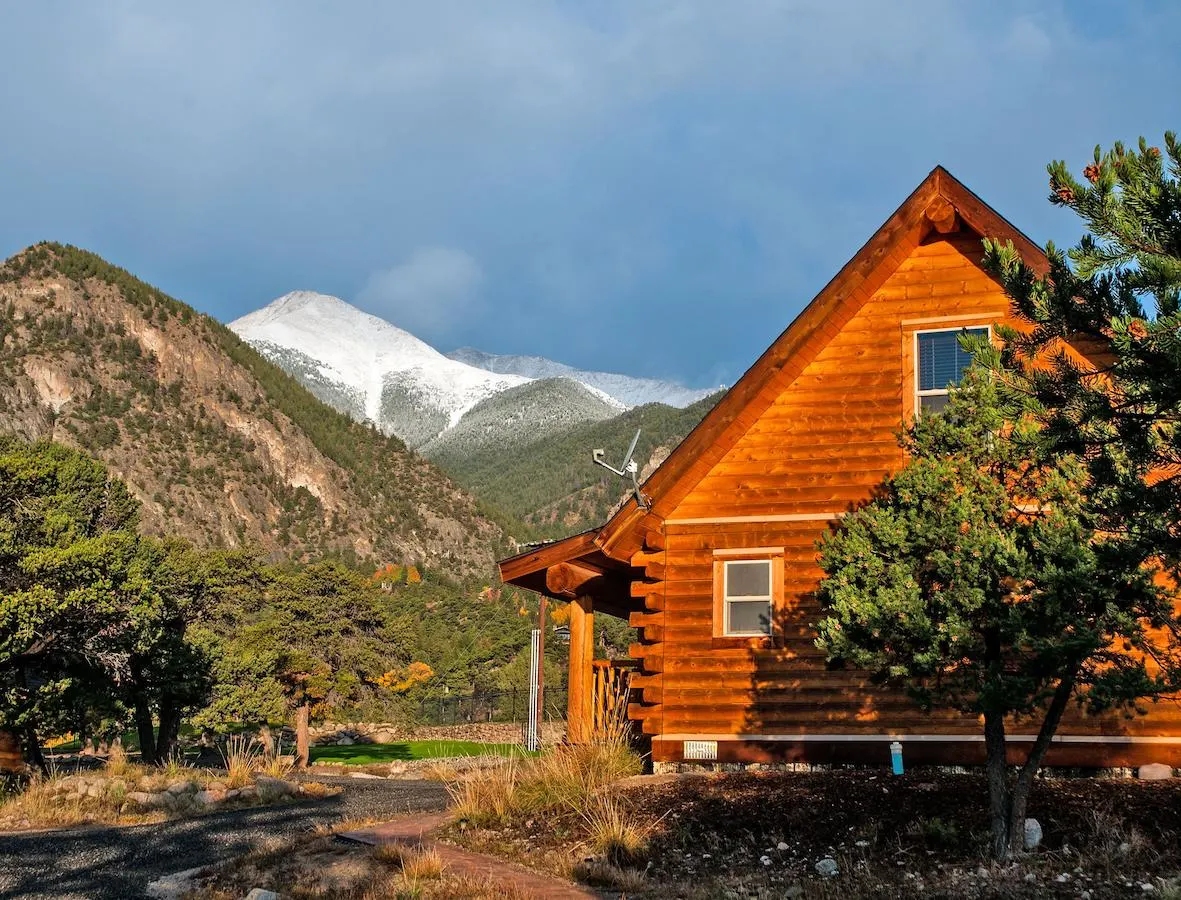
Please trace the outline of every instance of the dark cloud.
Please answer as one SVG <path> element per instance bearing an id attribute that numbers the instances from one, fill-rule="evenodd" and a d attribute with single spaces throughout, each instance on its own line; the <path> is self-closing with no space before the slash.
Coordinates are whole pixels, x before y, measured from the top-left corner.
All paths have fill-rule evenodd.
<path id="1" fill-rule="evenodd" d="M 47 2 L 9 6 L 0 16 L 1 253 L 47 238 L 82 243 L 227 321 L 299 287 L 330 292 L 361 303 L 442 346 L 469 344 L 500 352 L 535 352 L 583 366 L 680 377 L 697 384 L 736 377 L 936 162 L 943 163 L 1034 237 L 1073 240 L 1077 226 L 1045 204 L 1044 163 L 1057 156 L 1083 161 L 1094 143 L 1159 133 L 1179 123 L 1177 35 L 1181 10 L 1171 4 L 1022 3 L 952 4 L 937 0 L 831 3 L 826 0 L 609 0 L 605 2 L 280 2 L 176 4 Z"/>

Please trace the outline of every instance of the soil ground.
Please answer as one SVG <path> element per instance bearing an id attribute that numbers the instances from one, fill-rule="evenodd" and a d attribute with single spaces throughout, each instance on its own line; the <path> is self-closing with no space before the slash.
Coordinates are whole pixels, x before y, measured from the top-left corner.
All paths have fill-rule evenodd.
<path id="1" fill-rule="evenodd" d="M 1081 778 L 1038 781 L 1032 796 L 1029 815 L 1040 820 L 1045 836 L 1041 847 L 1007 867 L 989 861 L 986 786 L 979 774 L 914 773 L 901 777 L 854 771 L 807 774 L 759 773 L 652 779 L 617 788 L 628 810 L 651 827 L 649 851 L 633 867 L 644 872 L 641 886 L 629 879 L 628 897 L 898 897 L 1074 897 L 1181 896 L 1173 880 L 1181 870 L 1181 781 L 1145 782 Z M 499 829 L 448 829 L 444 838 L 460 846 L 522 862 L 541 871 L 559 873 L 580 862 L 593 870 L 595 863 L 577 841 L 584 830 L 576 811 L 511 823 Z M 835 862 L 841 873 L 827 878 L 817 873 L 816 864 L 827 857 Z"/>

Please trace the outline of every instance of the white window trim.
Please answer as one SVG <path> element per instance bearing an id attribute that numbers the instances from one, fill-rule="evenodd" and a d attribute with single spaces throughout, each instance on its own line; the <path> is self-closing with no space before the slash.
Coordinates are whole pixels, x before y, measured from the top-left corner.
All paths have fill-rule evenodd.
<path id="1" fill-rule="evenodd" d="M 775 588 L 774 581 L 775 567 L 771 557 L 757 557 L 747 558 L 726 559 L 722 561 L 723 571 L 723 589 L 722 604 L 724 621 L 723 626 L 723 635 L 727 637 L 769 637 L 773 631 L 774 604 Z M 729 594 L 729 569 L 732 564 L 749 564 L 752 563 L 765 563 L 768 569 L 767 576 L 768 593 L 765 597 L 761 595 L 744 595 L 731 598 Z M 769 613 L 769 628 L 765 631 L 735 631 L 730 628 L 730 611 L 732 602 L 746 603 L 765 602 Z"/>
<path id="2" fill-rule="evenodd" d="M 920 390 L 920 375 L 919 336 L 925 334 L 952 332 L 960 332 L 985 328 L 989 342 L 993 339 L 992 324 L 961 324 L 949 327 L 917 330 L 913 332 L 913 362 L 914 370 L 913 374 L 915 389 L 915 418 L 919 417 L 922 413 L 922 398 L 936 396 L 949 396 L 949 388 Z"/>

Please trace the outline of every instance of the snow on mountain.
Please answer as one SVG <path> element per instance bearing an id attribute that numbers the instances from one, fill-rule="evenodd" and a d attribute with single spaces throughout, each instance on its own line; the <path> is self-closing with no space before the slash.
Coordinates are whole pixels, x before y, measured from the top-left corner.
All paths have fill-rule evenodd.
<path id="1" fill-rule="evenodd" d="M 564 377 L 575 380 L 616 400 L 626 408 L 652 403 L 661 403 L 683 409 L 718 388 L 692 389 L 671 381 L 636 377 L 620 374 L 579 370 L 565 364 L 537 356 L 511 355 L 499 355 L 464 346 L 445 355 L 452 359 L 497 374 L 522 376 L 533 379 Z"/>
<path id="2" fill-rule="evenodd" d="M 409 446 L 418 447 L 459 422 L 465 413 L 487 397 L 531 380 L 518 374 L 498 374 L 448 358 L 414 336 L 333 296 L 298 290 L 280 297 L 269 305 L 232 322 L 229 328 L 299 380 L 322 400 L 351 415 L 372 421 L 385 432 L 399 435 Z"/>
<path id="3" fill-rule="evenodd" d="M 563 377 L 535 380 L 506 390 L 482 401 L 466 414 L 456 426 L 445 431 L 419 449 L 423 454 L 436 460 L 460 458 L 491 448 L 519 447 L 580 424 L 613 418 L 623 412 L 618 402 L 598 391 L 572 379 Z"/>

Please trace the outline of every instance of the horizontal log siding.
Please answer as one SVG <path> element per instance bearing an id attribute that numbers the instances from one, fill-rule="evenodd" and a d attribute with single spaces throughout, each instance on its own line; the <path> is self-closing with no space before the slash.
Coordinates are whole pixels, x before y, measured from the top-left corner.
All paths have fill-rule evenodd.
<path id="1" fill-rule="evenodd" d="M 662 539 L 665 551 L 648 572 L 649 613 L 638 613 L 633 624 L 646 626 L 635 649 L 649 661 L 638 680 L 643 690 L 631 710 L 649 734 L 914 734 L 979 735 L 982 726 L 972 718 L 944 712 L 925 714 L 899 691 L 876 688 L 861 672 L 829 670 L 815 645 L 812 625 L 820 612 L 812 594 L 821 574 L 816 564 L 815 543 L 827 528 L 824 521 L 771 521 L 676 524 L 677 520 L 840 513 L 867 498 L 872 488 L 903 461 L 894 436 L 905 414 L 914 408 L 905 395 L 913 393 L 913 330 L 991 323 L 1009 305 L 1000 288 L 975 264 L 981 249 L 975 236 L 930 239 L 916 249 L 831 342 L 668 516 Z M 781 634 L 772 644 L 713 636 L 713 550 L 771 547 L 784 549 L 785 607 L 779 611 Z M 1073 709 L 1063 724 L 1062 734 L 1181 735 L 1181 709 L 1171 703 L 1152 705 L 1147 717 L 1088 719 Z M 655 742 L 657 759 L 679 759 L 679 741 Z M 914 320 L 979 315 L 979 319 L 916 324 Z M 735 743 L 727 754 L 748 746 L 752 760 L 765 751 L 754 744 Z M 962 756 L 964 749 L 947 743 L 948 760 Z M 924 749 L 927 754 L 944 752 L 937 746 Z"/>

